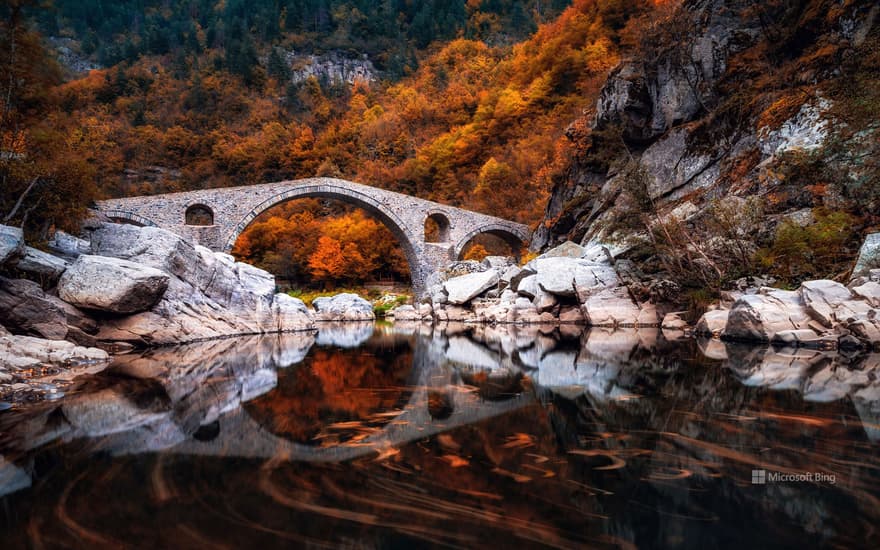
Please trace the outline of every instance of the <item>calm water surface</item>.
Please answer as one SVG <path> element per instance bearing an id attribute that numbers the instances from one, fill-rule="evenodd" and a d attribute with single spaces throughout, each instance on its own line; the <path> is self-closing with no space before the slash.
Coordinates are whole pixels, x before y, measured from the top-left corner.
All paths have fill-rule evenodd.
<path id="1" fill-rule="evenodd" d="M 352 325 L 323 327 L 316 333 L 224 340 L 119 357 L 109 370 L 79 381 L 64 399 L 0 415 L 0 538 L 3 548 L 129 547 L 134 548 L 334 547 L 375 548 L 470 547 L 595 547 L 658 548 L 877 547 L 880 543 L 880 443 L 880 357 L 848 357 L 804 351 L 730 347 L 718 343 L 668 342 L 660 332 L 559 329 Z"/>

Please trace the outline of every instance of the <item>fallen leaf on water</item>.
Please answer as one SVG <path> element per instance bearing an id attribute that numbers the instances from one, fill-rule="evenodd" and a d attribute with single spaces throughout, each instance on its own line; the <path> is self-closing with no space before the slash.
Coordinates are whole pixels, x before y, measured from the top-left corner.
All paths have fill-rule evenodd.
<path id="1" fill-rule="evenodd" d="M 508 442 L 501 446 L 504 448 L 522 448 L 534 446 L 534 438 L 529 434 L 521 433 L 517 433 L 507 438 Z"/>
<path id="2" fill-rule="evenodd" d="M 460 457 L 456 455 L 447 454 L 440 457 L 443 460 L 447 461 L 451 467 L 456 468 L 465 466 L 469 465 L 469 461 Z"/>
<path id="3" fill-rule="evenodd" d="M 437 440 L 442 447 L 453 450 L 460 450 L 461 446 L 457 443 L 451 435 L 447 434 L 440 434 L 437 436 Z"/>
<path id="4" fill-rule="evenodd" d="M 505 470 L 501 468 L 495 468 L 492 472 L 509 477 L 513 479 L 519 483 L 523 483 L 531 481 L 532 479 L 531 477 L 519 474 Z"/>

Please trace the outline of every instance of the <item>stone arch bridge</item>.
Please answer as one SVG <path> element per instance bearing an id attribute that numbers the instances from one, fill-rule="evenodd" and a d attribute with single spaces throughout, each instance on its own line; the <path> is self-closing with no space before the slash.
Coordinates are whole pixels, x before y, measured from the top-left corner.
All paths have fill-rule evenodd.
<path id="1" fill-rule="evenodd" d="M 458 258 L 469 241 L 478 235 L 488 233 L 503 238 L 516 250 L 531 236 L 527 226 L 499 218 L 336 178 L 311 178 L 254 185 L 135 197 L 98 201 L 96 210 L 114 220 L 164 228 L 215 251 L 229 252 L 239 236 L 256 217 L 268 209 L 286 201 L 310 197 L 335 199 L 367 210 L 391 230 L 403 248 L 410 267 L 413 286 L 416 294 L 422 294 L 429 276 L 447 263 Z M 430 217 L 439 229 L 436 239 L 426 239 L 425 224 Z"/>

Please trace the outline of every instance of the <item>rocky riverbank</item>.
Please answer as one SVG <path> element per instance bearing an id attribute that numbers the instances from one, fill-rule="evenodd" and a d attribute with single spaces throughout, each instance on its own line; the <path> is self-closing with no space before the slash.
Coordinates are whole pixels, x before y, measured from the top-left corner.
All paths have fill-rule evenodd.
<path id="1" fill-rule="evenodd" d="M 86 227 L 88 241 L 58 233 L 50 244 L 53 255 L 27 246 L 19 229 L 0 225 L 0 396 L 28 389 L 20 385 L 63 369 L 106 362 L 110 352 L 140 347 L 177 344 L 237 335 L 314 330 L 316 322 L 374 319 L 371 304 L 355 295 L 344 294 L 315 301 L 315 310 L 309 309 L 301 300 L 277 292 L 272 274 L 235 260 L 231 255 L 213 252 L 159 228 L 96 222 Z"/>
<path id="2" fill-rule="evenodd" d="M 604 248 L 590 249 L 568 242 L 549 251 L 519 267 L 510 258 L 490 257 L 481 262 L 455 262 L 431 282 L 427 294 L 417 306 L 402 306 L 392 311 L 390 316 L 397 320 L 431 320 L 443 322 L 525 324 L 580 324 L 603 327 L 625 327 L 658 326 L 660 322 L 656 305 L 649 302 L 638 302 L 621 279 Z"/>

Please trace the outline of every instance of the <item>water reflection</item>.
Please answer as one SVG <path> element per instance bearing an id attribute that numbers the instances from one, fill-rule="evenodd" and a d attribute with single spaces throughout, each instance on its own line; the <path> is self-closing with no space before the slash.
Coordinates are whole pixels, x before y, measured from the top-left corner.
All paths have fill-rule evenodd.
<path id="1" fill-rule="evenodd" d="M 119 357 L 108 371 L 78 382 L 65 399 L 23 412 L 0 414 L 0 530 L 12 546 L 252 546 L 258 544 L 328 546 L 471 546 L 484 543 L 563 547 L 579 545 L 687 547 L 798 544 L 807 532 L 810 542 L 850 547 L 867 546 L 879 518 L 877 445 L 880 402 L 877 355 L 851 356 L 830 352 L 728 345 L 717 341 L 669 341 L 657 330 L 579 330 L 575 327 L 324 325 L 319 332 L 222 340 Z M 824 474 L 812 481 L 752 483 L 753 469 L 784 475 Z"/>

